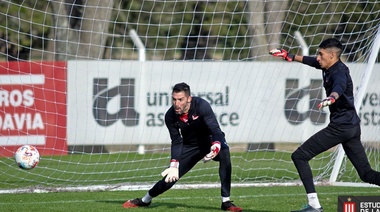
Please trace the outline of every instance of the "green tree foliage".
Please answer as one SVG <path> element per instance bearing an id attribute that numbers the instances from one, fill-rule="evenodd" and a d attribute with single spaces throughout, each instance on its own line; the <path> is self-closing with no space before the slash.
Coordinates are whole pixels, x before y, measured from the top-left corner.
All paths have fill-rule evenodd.
<path id="1" fill-rule="evenodd" d="M 287 37 L 294 34 L 298 29 L 305 38 L 307 44 L 310 44 L 310 54 L 316 53 L 319 44 L 323 40 L 329 37 L 335 37 L 341 40 L 345 44 L 345 49 L 344 53 L 349 61 L 359 61 L 364 60 L 363 56 L 368 50 L 370 42 L 372 42 L 380 23 L 380 5 L 377 0 L 363 1 L 349 1 L 349 3 L 341 3 L 338 1 L 331 1 L 323 0 L 319 1 L 312 0 L 298 1 L 290 2 L 290 11 L 284 25 L 283 36 L 283 43 L 289 47 L 298 47 L 293 37 Z"/>
<path id="2" fill-rule="evenodd" d="M 0 1 L 0 38 L 2 43 L 6 43 L 7 48 L 2 50 L 7 51 L 11 58 L 8 59 L 17 59 L 11 57 L 20 57 L 20 52 L 27 54 L 32 48 L 43 49 L 46 45 L 47 39 L 50 28 L 52 25 L 52 21 L 49 10 L 48 5 L 46 0 L 32 0 L 30 1 L 16 0 L 10 1 Z"/>
<path id="3" fill-rule="evenodd" d="M 153 60 L 211 59 L 218 60 L 245 60 L 252 59 L 249 55 L 252 37 L 249 33 L 250 25 L 254 24 L 249 22 L 250 11 L 247 11 L 247 5 L 254 1 L 189 1 L 115 0 L 109 31 L 110 35 L 106 44 L 107 54 L 106 58 L 113 59 L 137 59 L 136 50 L 128 33 L 132 29 L 136 30 L 146 47 L 147 59 Z M 310 48 L 310 53 L 315 54 L 319 42 L 328 37 L 337 37 L 345 43 L 345 55 L 349 61 L 360 61 L 365 60 L 365 55 L 380 23 L 380 5 L 377 0 L 357 1 L 350 1 L 305 0 L 301 1 L 289 1 L 289 10 L 283 23 L 281 43 L 295 54 L 299 49 L 299 45 L 295 42 L 294 31 L 300 31 Z M 23 51 L 47 51 L 49 36 L 54 27 L 49 1 L 45 0 L 2 0 L 0 4 L 0 42 L 13 45 L 13 50 L 4 50 L 4 44 L 1 50 L 0 56 L 11 55 L 15 58 L 20 58 L 19 53 Z M 268 7 L 263 13 L 273 12 Z"/>
<path id="4" fill-rule="evenodd" d="M 127 35 L 129 30 L 135 29 L 146 46 L 147 52 L 151 54 L 153 58 L 162 59 L 179 59 L 183 53 L 181 47 L 186 46 L 186 42 L 192 37 L 196 37 L 199 43 L 203 43 L 205 46 L 198 46 L 198 51 L 202 51 L 202 48 L 206 48 L 207 52 L 214 58 L 225 59 L 235 59 L 247 57 L 249 47 L 249 43 L 243 38 L 247 30 L 247 24 L 245 16 L 243 12 L 245 1 L 237 2 L 208 2 L 186 1 L 121 1 L 119 6 L 120 10 L 114 15 L 116 24 L 112 26 L 112 31 Z M 132 48 L 132 42 L 124 37 L 120 38 L 114 38 L 112 44 L 117 48 L 124 45 L 128 48 Z"/>

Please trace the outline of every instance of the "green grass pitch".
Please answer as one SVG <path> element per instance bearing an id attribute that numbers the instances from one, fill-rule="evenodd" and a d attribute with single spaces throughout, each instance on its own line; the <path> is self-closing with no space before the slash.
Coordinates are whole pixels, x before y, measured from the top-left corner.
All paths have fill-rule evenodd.
<path id="1" fill-rule="evenodd" d="M 167 165 L 170 158 L 169 154 L 150 154 L 140 155 L 132 153 L 121 153 L 119 154 L 72 154 L 65 156 L 42 157 L 39 165 L 31 171 L 20 170 L 15 164 L 13 158 L 0 158 L 0 190 L 29 187 L 40 188 L 38 187 L 81 186 L 91 185 L 97 183 L 102 184 L 134 183 L 143 182 L 151 187 L 160 178 L 159 174 Z M 129 191 L 108 191 L 29 193 L 18 193 L 14 194 L 0 193 L 0 211 L 84 211 L 150 211 L 154 212 L 179 211 L 189 212 L 196 211 L 220 211 L 221 198 L 219 188 L 211 188 L 207 189 L 173 189 L 154 199 L 149 208 L 125 209 L 121 206 L 126 200 L 143 196 L 147 190 Z M 254 186 L 250 187 L 232 187 L 231 199 L 235 204 L 243 208 L 245 212 L 277 212 L 288 211 L 302 208 L 306 203 L 306 195 L 303 186 Z M 232 153 L 231 157 L 233 165 L 233 183 L 254 178 L 256 183 L 271 182 L 271 178 L 287 180 L 298 179 L 294 166 L 289 160 L 291 153 L 281 152 L 243 152 L 241 153 Z M 337 211 L 338 196 L 377 196 L 380 192 L 380 187 L 348 187 L 317 185 L 317 190 L 320 201 L 326 212 Z M 209 182 L 218 184 L 218 177 L 217 173 L 218 167 L 216 162 L 211 162 L 206 164 L 200 163 L 180 181 L 178 185 L 189 183 Z M 318 157 L 312 160 L 310 164 L 323 170 L 331 159 L 327 157 Z"/>
<path id="2" fill-rule="evenodd" d="M 169 211 L 178 212 L 220 211 L 220 204 L 221 200 L 219 196 L 220 189 L 173 189 L 154 199 L 152 203 L 148 208 L 126 209 L 122 208 L 122 204 L 128 199 L 138 197 L 142 197 L 147 191 L 84 192 L 71 192 L 49 193 L 38 194 L 34 193 L 30 194 L 0 194 L 0 211 L 74 211 L 78 212 L 83 211 L 140 211 L 163 212 Z M 231 197 L 235 204 L 243 208 L 245 212 L 277 212 L 288 211 L 301 208 L 306 202 L 303 186 L 275 186 L 273 187 L 256 187 L 232 188 L 232 195 Z M 326 212 L 332 212 L 337 211 L 337 199 L 339 195 L 354 196 L 374 196 L 380 194 L 380 188 L 335 187 L 329 186 L 317 186 L 320 201 Z"/>

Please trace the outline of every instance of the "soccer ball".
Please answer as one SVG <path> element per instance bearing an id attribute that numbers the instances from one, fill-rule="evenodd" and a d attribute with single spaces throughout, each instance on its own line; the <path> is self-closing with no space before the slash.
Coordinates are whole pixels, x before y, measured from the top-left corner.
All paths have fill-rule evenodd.
<path id="1" fill-rule="evenodd" d="M 40 156 L 38 151 L 34 146 L 30 145 L 25 145 L 20 147 L 19 147 L 15 153 L 14 157 L 17 164 L 21 169 L 29 170 L 35 168 L 39 162 Z"/>

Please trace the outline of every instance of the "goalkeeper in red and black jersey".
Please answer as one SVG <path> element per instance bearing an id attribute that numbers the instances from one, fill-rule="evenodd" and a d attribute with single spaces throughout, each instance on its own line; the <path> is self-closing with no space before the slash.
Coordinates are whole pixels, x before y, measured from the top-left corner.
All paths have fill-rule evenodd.
<path id="1" fill-rule="evenodd" d="M 164 177 L 152 187 L 143 198 L 138 198 L 129 200 L 123 204 L 123 208 L 133 208 L 150 205 L 152 199 L 168 190 L 184 175 L 189 171 L 201 160 L 205 162 L 214 160 L 219 162 L 219 174 L 221 182 L 222 210 L 239 212 L 243 209 L 236 206 L 230 201 L 231 179 L 232 166 L 231 165 L 229 148 L 225 140 L 224 134 L 221 130 L 214 113 L 209 103 L 200 97 L 191 97 L 190 86 L 185 83 L 178 83 L 173 87 L 172 96 L 172 102 L 173 104 L 165 114 L 165 123 L 169 131 L 171 141 L 171 159 L 169 167 L 160 174 Z"/>

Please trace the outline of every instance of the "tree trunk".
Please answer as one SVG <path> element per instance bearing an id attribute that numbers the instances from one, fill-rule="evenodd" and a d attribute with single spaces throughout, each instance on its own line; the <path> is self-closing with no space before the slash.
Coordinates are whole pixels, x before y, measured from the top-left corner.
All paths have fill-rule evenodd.
<path id="1" fill-rule="evenodd" d="M 268 23 L 266 29 L 266 33 L 268 36 L 268 50 L 270 50 L 274 48 L 278 48 L 282 46 L 281 37 L 282 30 L 286 12 L 285 10 L 288 9 L 288 0 L 283 0 L 279 1 L 268 1 L 268 2 L 265 7 L 266 15 L 267 13 L 266 22 Z"/>
<path id="2" fill-rule="evenodd" d="M 250 10 L 251 14 L 249 21 L 250 28 L 249 29 L 249 33 L 252 37 L 251 38 L 251 47 L 250 56 L 251 58 L 256 60 L 260 60 L 260 56 L 266 54 L 268 50 L 267 49 L 267 39 L 265 35 L 265 26 L 264 13 L 263 13 L 265 5 L 265 2 L 261 0 L 250 0 L 248 4 L 249 12 Z"/>
<path id="3" fill-rule="evenodd" d="M 251 13 L 249 21 L 250 26 L 249 30 L 249 34 L 252 36 L 250 56 L 252 59 L 259 60 L 266 60 L 269 54 L 268 55 L 269 50 L 273 48 L 280 47 L 281 41 L 281 32 L 283 24 L 285 17 L 285 8 L 287 10 L 288 0 L 271 1 L 255 0 L 249 0 L 248 7 Z"/>
<path id="4" fill-rule="evenodd" d="M 78 49 L 78 57 L 85 59 L 102 59 L 104 54 L 104 49 L 108 35 L 108 29 L 110 21 L 112 10 L 113 4 L 113 0 L 93 0 L 91 1 L 87 1 L 83 11 L 83 15 L 80 32 L 80 37 Z"/>
<path id="5" fill-rule="evenodd" d="M 75 14 L 74 20 L 71 12 L 72 8 L 68 7 L 67 1 L 63 0 L 51 1 L 53 13 L 54 27 L 54 34 L 52 37 L 52 41 L 49 45 L 49 49 L 54 53 L 54 59 L 57 60 L 84 59 L 102 59 L 104 54 L 104 49 L 108 33 L 108 28 L 112 10 L 113 0 L 98 0 L 84 1 L 85 5 L 76 4 L 81 0 L 69 0 L 73 3 L 68 6 L 83 8 L 82 14 Z"/>

